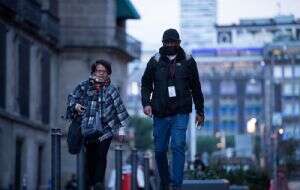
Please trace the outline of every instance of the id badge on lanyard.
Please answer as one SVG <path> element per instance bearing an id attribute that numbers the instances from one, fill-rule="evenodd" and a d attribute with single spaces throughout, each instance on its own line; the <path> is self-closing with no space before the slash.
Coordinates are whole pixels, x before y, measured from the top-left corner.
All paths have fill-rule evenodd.
<path id="1" fill-rule="evenodd" d="M 177 97 L 176 96 L 176 92 L 174 84 L 175 74 L 176 67 L 175 62 L 176 64 L 176 59 L 174 59 L 172 65 L 171 63 L 170 72 L 170 79 L 172 79 L 172 81 L 170 84 L 169 82 L 168 91 L 169 98 Z"/>
<path id="2" fill-rule="evenodd" d="M 169 85 L 168 90 L 169 97 L 176 97 L 176 93 L 175 86 L 170 86 Z"/>

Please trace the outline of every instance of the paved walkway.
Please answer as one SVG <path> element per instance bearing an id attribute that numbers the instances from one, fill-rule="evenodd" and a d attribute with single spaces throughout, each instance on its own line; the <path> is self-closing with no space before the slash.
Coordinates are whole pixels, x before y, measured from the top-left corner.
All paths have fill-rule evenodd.
<path id="1" fill-rule="evenodd" d="M 300 190 L 300 181 L 289 181 L 288 186 L 289 184 L 289 190 Z"/>

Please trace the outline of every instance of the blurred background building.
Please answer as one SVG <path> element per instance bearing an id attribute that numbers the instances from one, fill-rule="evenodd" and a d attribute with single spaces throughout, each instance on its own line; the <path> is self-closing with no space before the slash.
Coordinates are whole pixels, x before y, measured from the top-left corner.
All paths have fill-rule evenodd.
<path id="1" fill-rule="evenodd" d="M 0 3 L 0 60 L 0 87 L 1 85 L 0 96 L 0 145 L 1 149 L 0 154 L 0 189 L 9 188 L 21 189 L 22 181 L 27 181 L 29 189 L 35 189 L 38 187 L 46 187 L 50 176 L 50 139 L 50 129 L 57 124 L 58 94 L 59 44 L 59 30 L 58 7 L 58 1 L 43 1 L 39 2 L 30 0 L 1 0 Z"/>
<path id="2" fill-rule="evenodd" d="M 274 159 L 274 150 L 266 147 L 273 147 L 275 142 L 271 138 L 272 134 L 276 134 L 281 127 L 283 139 L 299 139 L 299 135 L 298 126 L 300 126 L 299 115 L 299 99 L 298 86 L 299 74 L 298 72 L 300 64 L 299 59 L 299 37 L 300 21 L 292 15 L 279 15 L 273 18 L 257 19 L 242 19 L 238 24 L 224 25 L 216 25 L 217 44 L 209 48 L 201 47 L 191 50 L 198 64 L 199 74 L 203 84 L 202 88 L 205 96 L 205 111 L 206 119 L 204 127 L 198 135 L 210 135 L 220 133 L 225 136 L 234 135 L 235 143 L 235 150 L 236 155 L 249 157 L 254 150 L 254 142 L 249 144 L 253 146 L 238 148 L 248 140 L 247 133 L 254 133 L 262 139 L 259 146 L 261 151 L 260 158 L 255 159 L 260 162 L 262 166 L 271 166 Z M 252 119 L 256 120 L 256 128 L 253 132 L 247 131 L 247 123 Z M 250 155 L 246 150 L 250 150 Z"/>
<path id="3" fill-rule="evenodd" d="M 180 30 L 182 35 L 181 37 L 182 41 L 182 45 L 189 50 L 199 47 L 199 45 L 206 47 L 208 47 L 215 44 L 216 40 L 216 32 L 214 27 L 217 22 L 217 0 L 209 0 L 205 1 L 193 0 L 180 0 Z"/>
<path id="4" fill-rule="evenodd" d="M 292 41 L 299 40 L 299 34 L 300 22 L 291 15 L 289 16 L 278 16 L 273 18 L 241 20 L 239 24 L 225 25 L 216 25 L 216 29 L 218 42 L 215 47 L 193 49 L 192 53 L 196 58 L 199 68 L 200 75 L 203 81 L 203 90 L 206 96 L 206 111 L 207 119 L 204 129 L 212 132 L 223 131 L 229 134 L 246 133 L 246 124 L 249 119 L 254 117 L 261 121 L 265 120 L 264 102 L 266 97 L 264 96 L 266 91 L 264 83 L 265 69 L 265 58 L 264 52 L 267 44 L 271 44 L 275 41 L 279 41 L 286 37 Z"/>
<path id="5" fill-rule="evenodd" d="M 128 63 L 135 59 L 139 59 L 141 52 L 141 43 L 126 32 L 126 19 L 139 19 L 140 17 L 132 3 L 128 0 L 104 1 L 97 0 L 83 1 L 70 0 L 66 1 L 49 0 L 45 1 L 35 0 L 0 0 L 0 78 L 0 146 L 0 189 L 20 189 L 23 183 L 27 184 L 27 189 L 44 189 L 49 185 L 51 167 L 50 160 L 51 156 L 50 151 L 50 129 L 54 127 L 61 127 L 65 135 L 67 123 L 60 117 L 64 115 L 67 94 L 71 92 L 80 81 L 87 79 L 90 73 L 90 65 L 97 59 L 106 59 L 112 63 L 112 82 L 116 84 L 123 96 L 126 92 L 125 88 Z M 75 157 L 69 155 L 64 138 L 62 144 L 62 180 L 64 184 L 71 174 L 76 172 L 76 162 Z"/>

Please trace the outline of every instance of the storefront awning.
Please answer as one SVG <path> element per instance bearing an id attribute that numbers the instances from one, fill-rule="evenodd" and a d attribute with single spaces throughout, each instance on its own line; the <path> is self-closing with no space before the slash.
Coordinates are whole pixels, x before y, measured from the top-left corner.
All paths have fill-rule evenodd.
<path id="1" fill-rule="evenodd" d="M 131 2 L 130 0 L 117 0 L 117 18 L 120 19 L 140 19 L 140 16 L 134 6 Z"/>

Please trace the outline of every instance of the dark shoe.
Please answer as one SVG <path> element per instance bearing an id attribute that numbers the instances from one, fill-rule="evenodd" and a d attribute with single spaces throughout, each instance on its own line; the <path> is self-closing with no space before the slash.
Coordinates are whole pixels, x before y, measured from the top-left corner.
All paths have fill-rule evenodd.
<path id="1" fill-rule="evenodd" d="M 170 186 L 169 185 L 165 185 L 161 184 L 159 190 L 171 190 Z"/>
<path id="2" fill-rule="evenodd" d="M 96 183 L 94 187 L 94 190 L 105 190 L 104 184 L 102 183 Z"/>

